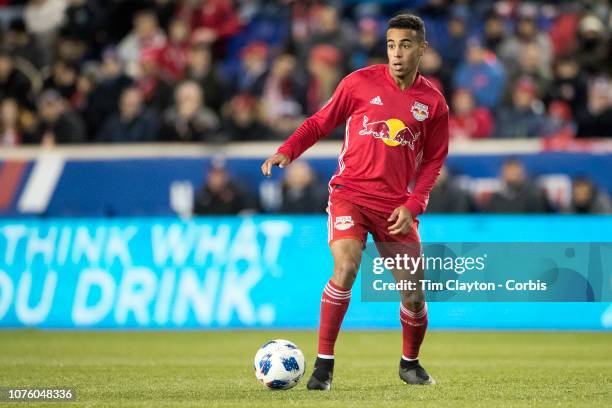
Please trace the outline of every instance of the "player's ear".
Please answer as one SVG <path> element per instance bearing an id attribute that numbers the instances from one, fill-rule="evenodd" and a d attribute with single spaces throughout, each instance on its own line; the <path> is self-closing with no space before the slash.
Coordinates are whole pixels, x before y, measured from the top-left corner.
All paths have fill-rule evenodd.
<path id="1" fill-rule="evenodd" d="M 429 46 L 427 41 L 425 40 L 423 40 L 419 45 L 419 56 L 422 57 L 426 51 L 428 47 Z"/>

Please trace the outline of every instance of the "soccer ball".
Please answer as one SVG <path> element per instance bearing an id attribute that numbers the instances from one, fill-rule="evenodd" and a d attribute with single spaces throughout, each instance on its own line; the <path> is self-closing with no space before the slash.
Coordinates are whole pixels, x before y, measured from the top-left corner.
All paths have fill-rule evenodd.
<path id="1" fill-rule="evenodd" d="M 257 352 L 254 359 L 254 366 L 256 378 L 269 389 L 275 389 L 284 390 L 292 388 L 298 383 L 305 373 L 305 360 L 302 352 L 295 344 L 287 340 L 281 339 L 276 339 L 268 342 L 261 346 Z"/>

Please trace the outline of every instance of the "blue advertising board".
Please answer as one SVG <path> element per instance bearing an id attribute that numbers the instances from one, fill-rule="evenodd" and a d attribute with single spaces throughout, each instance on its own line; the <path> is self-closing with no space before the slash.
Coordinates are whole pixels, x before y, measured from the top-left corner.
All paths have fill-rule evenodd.
<path id="1" fill-rule="evenodd" d="M 251 217 L 207 217 L 184 220 L 173 218 L 120 218 L 0 220 L 0 327 L 77 328 L 239 328 L 250 327 L 317 328 L 321 290 L 331 274 L 332 260 L 327 246 L 326 219 L 320 216 L 255 216 Z M 421 237 L 426 242 L 609 242 L 612 229 L 612 216 L 425 216 L 421 221 Z M 432 302 L 429 307 L 431 328 L 492 329 L 570 329 L 609 330 L 612 326 L 612 305 L 607 303 L 488 303 Z M 363 302 L 356 283 L 344 328 L 399 328 L 398 302 Z"/>

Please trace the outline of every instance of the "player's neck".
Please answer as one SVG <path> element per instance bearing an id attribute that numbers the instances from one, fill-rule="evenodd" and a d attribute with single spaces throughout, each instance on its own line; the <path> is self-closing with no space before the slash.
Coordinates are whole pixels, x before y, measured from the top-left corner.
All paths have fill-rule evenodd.
<path id="1" fill-rule="evenodd" d="M 394 76 L 396 75 L 391 75 L 394 81 L 397 85 L 402 91 L 412 86 L 413 85 L 417 75 L 417 70 L 415 69 L 416 70 L 410 72 L 404 76 L 400 77 Z"/>

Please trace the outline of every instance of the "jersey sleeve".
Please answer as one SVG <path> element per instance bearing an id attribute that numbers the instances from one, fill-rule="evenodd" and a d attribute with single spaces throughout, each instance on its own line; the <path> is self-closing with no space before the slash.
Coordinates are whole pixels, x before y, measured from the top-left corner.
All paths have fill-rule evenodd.
<path id="1" fill-rule="evenodd" d="M 353 101 L 349 87 L 348 78 L 344 78 L 339 84 L 329 101 L 316 113 L 304 121 L 296 130 L 279 148 L 277 152 L 285 155 L 292 161 L 296 159 L 305 151 L 319 140 L 328 135 L 341 123 L 347 120 L 352 110 L 353 105 Z"/>
<path id="2" fill-rule="evenodd" d="M 404 204 L 410 211 L 414 217 L 424 213 L 429 199 L 429 195 L 439 175 L 442 166 L 448 154 L 449 132 L 449 116 L 448 107 L 445 102 L 441 102 L 442 108 L 438 114 L 432 119 L 425 143 L 423 151 L 422 161 L 417 173 L 414 187 L 408 199 Z"/>

